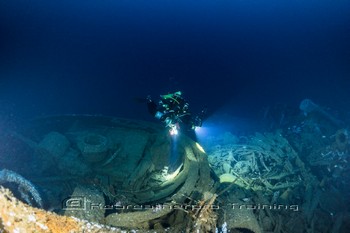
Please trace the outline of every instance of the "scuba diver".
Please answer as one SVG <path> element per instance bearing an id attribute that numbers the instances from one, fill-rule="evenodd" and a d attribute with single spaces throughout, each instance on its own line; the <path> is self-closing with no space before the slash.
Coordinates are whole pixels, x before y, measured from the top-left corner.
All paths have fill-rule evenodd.
<path id="1" fill-rule="evenodd" d="M 171 135 L 176 135 L 181 126 L 185 126 L 189 130 L 193 130 L 197 127 L 202 127 L 202 120 L 204 115 L 206 111 L 202 110 L 201 114 L 197 116 L 193 117 L 189 109 L 189 104 L 182 96 L 181 90 L 176 92 L 164 95 L 160 95 L 161 99 L 159 100 L 158 104 L 153 101 L 149 95 L 147 98 L 147 104 L 149 112 L 156 118 L 163 122 L 168 129 Z"/>

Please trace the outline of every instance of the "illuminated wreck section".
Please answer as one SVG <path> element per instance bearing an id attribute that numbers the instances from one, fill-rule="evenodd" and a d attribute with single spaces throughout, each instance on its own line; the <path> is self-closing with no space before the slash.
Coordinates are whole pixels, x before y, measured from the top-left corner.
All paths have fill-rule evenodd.
<path id="1" fill-rule="evenodd" d="M 149 123 L 115 118 L 90 116 L 57 116 L 37 120 L 24 130 L 3 134 L 1 153 L 9 156 L 1 158 L 0 184 L 8 189 L 1 188 L 0 201 L 0 229 L 10 232 L 110 232 L 135 229 L 141 232 L 151 230 L 161 231 L 165 229 L 171 232 L 179 232 L 183 230 L 204 232 L 213 231 L 220 225 L 225 229 L 234 228 L 233 221 L 226 220 L 219 223 L 220 213 L 217 201 L 216 187 L 219 183 L 209 165 L 206 155 L 195 142 L 183 135 L 173 138 L 161 127 Z M 254 232 L 261 232 L 254 217 L 243 216 L 246 225 Z M 237 215 L 234 221 L 240 221 Z"/>

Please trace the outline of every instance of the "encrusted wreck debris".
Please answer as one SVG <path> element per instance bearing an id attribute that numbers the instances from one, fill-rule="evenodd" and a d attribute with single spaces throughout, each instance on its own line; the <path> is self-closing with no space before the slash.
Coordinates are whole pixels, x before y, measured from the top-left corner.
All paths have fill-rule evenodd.
<path id="1" fill-rule="evenodd" d="M 95 233 L 122 232 L 120 229 L 91 222 L 73 217 L 61 216 L 51 212 L 29 206 L 21 202 L 7 189 L 0 187 L 0 232 L 9 232 L 13 233 L 20 232 L 48 232 L 52 233 L 71 232 L 88 232 Z"/>
<path id="2" fill-rule="evenodd" d="M 12 137 L 26 145 L 21 153 L 33 160 L 21 172 L 39 188 L 43 196 L 44 208 L 60 215 L 70 216 L 93 223 L 106 225 L 126 230 L 136 229 L 140 231 L 155 230 L 160 231 L 170 227 L 175 233 L 187 225 L 190 230 L 194 229 L 193 219 L 188 216 L 196 211 L 192 206 L 198 200 L 204 199 L 204 193 L 215 195 L 216 183 L 212 177 L 206 154 L 198 149 L 195 143 L 185 136 L 179 137 L 175 143 L 161 127 L 149 123 L 115 118 L 88 116 L 63 116 L 46 118 L 39 120 L 21 132 L 11 133 Z M 14 230 L 5 224 L 7 212 L 3 212 L 1 217 L 4 230 Z M 215 230 L 215 220 L 207 226 L 201 226 Z M 15 200 L 13 196 L 9 202 L 4 204 L 11 206 Z M 37 228 L 37 232 L 46 232 Z M 2 174 L 9 174 L 6 169 Z"/>
<path id="3" fill-rule="evenodd" d="M 42 208 L 43 204 L 42 199 L 39 193 L 33 184 L 29 181 L 24 178 L 20 175 L 12 171 L 5 169 L 1 170 L 0 171 L 0 184 L 9 183 L 14 183 L 19 186 L 18 187 L 18 191 L 20 192 L 21 198 L 25 200 L 28 204 L 35 204 L 31 202 L 33 198 L 33 200 L 37 206 Z"/>
<path id="4" fill-rule="evenodd" d="M 289 144 L 287 140 L 282 136 L 280 132 L 274 134 L 270 133 L 264 134 L 256 133 L 256 135 L 248 139 L 245 138 L 243 142 L 238 141 L 231 144 L 220 146 L 220 149 L 215 149 L 209 153 L 209 158 L 214 170 L 220 177 L 221 182 L 231 182 L 237 178 L 235 184 L 243 188 L 255 191 L 260 190 L 271 194 L 277 191 L 295 187 L 303 181 L 303 177 L 306 173 L 304 164 L 300 159 L 297 154 Z"/>
<path id="5" fill-rule="evenodd" d="M 218 137 L 209 139 L 206 143 L 209 160 L 212 167 L 219 177 L 222 185 L 218 192 L 222 192 L 223 199 L 231 203 L 238 214 L 241 210 L 249 210 L 255 213 L 253 217 L 264 232 L 350 232 L 350 211 L 349 207 L 350 193 L 350 139 L 347 128 L 338 129 L 339 125 L 344 126 L 345 122 L 339 121 L 326 115 L 318 106 L 318 112 L 309 111 L 307 116 L 297 117 L 291 120 L 293 123 L 273 132 L 257 133 L 251 136 L 237 136 L 228 132 Z M 334 124 L 335 120 L 341 124 Z"/>
<path id="6" fill-rule="evenodd" d="M 241 137 L 228 133 L 209 139 L 205 142 L 207 154 L 198 148 L 197 144 L 185 136 L 173 140 L 159 127 L 149 123 L 115 118 L 88 116 L 64 116 L 41 119 L 25 130 L 10 134 L 22 156 L 32 160 L 18 172 L 15 165 L 6 161 L 6 167 L 0 173 L 2 184 L 10 183 L 9 175 L 15 175 L 17 183 L 25 183 L 18 193 L 13 186 L 5 186 L 14 191 L 16 198 L 7 190 L 1 188 L 0 203 L 0 229 L 11 232 L 28 228 L 35 232 L 116 232 L 136 230 L 140 232 L 288 232 L 349 232 L 350 224 L 349 204 L 350 196 L 349 185 L 350 143 L 347 128 L 338 129 L 332 122 L 323 127 L 310 113 L 307 118 L 278 130 Z M 30 195 L 32 201 L 26 201 L 29 205 L 19 202 L 21 190 Z M 39 196 L 44 209 L 37 209 L 28 205 L 41 206 Z"/>

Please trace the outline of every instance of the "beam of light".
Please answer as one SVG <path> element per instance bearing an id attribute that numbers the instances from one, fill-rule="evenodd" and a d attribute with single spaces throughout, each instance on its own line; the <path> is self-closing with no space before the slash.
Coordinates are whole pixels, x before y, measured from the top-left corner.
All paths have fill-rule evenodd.
<path id="1" fill-rule="evenodd" d="M 213 114 L 203 121 L 202 127 L 196 127 L 194 131 L 195 133 L 195 141 L 199 143 L 202 147 L 207 152 L 211 150 L 210 148 L 215 145 L 215 140 L 223 135 L 228 132 L 234 134 L 234 135 L 239 134 L 244 134 L 250 131 L 254 122 L 248 119 L 243 118 L 233 115 L 225 113 L 225 111 L 221 110 Z"/>
<path id="2" fill-rule="evenodd" d="M 173 180 L 180 172 L 181 168 L 182 168 L 183 164 L 182 164 L 172 173 L 164 175 L 164 179 L 167 181 Z"/>
<path id="3" fill-rule="evenodd" d="M 215 126 L 209 126 L 203 125 L 202 127 L 198 127 L 195 129 L 196 143 L 196 147 L 201 151 L 205 153 L 205 152 L 206 149 L 203 148 L 207 148 L 206 145 L 208 144 L 208 140 L 214 135 L 213 133 L 215 130 Z"/>
<path id="4" fill-rule="evenodd" d="M 168 169 L 169 167 L 168 174 L 172 173 L 171 174 L 175 171 L 179 169 L 178 168 L 182 166 L 183 160 L 183 156 L 178 150 L 178 137 L 174 136 L 172 136 L 170 141 L 171 145 L 168 163 Z"/>
<path id="5" fill-rule="evenodd" d="M 195 132 L 197 140 L 201 141 L 203 139 L 209 136 L 210 134 L 210 127 L 204 126 L 200 127 L 196 127 Z"/>
<path id="6" fill-rule="evenodd" d="M 198 149 L 202 152 L 205 153 L 205 151 L 201 145 L 197 142 L 195 144 Z"/>

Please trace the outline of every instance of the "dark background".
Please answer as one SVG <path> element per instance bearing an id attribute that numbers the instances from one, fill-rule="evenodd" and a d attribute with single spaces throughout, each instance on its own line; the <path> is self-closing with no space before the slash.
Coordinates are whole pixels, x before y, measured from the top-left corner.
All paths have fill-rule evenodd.
<path id="1" fill-rule="evenodd" d="M 152 95 L 155 99 L 160 94 L 181 90 L 195 112 L 207 105 L 210 114 L 243 119 L 258 119 L 265 107 L 283 104 L 297 108 L 302 99 L 309 98 L 324 106 L 347 111 L 350 105 L 350 1 L 331 1 L 320 0 L 302 1 L 266 1 L 232 0 L 212 1 L 150 0 L 146 1 L 130 0 L 75 0 L 46 1 L 34 0 L 0 1 L 0 113 L 2 117 L 28 119 L 39 116 L 73 113 L 99 114 L 151 120 L 144 104 L 137 103 L 134 98 Z"/>

